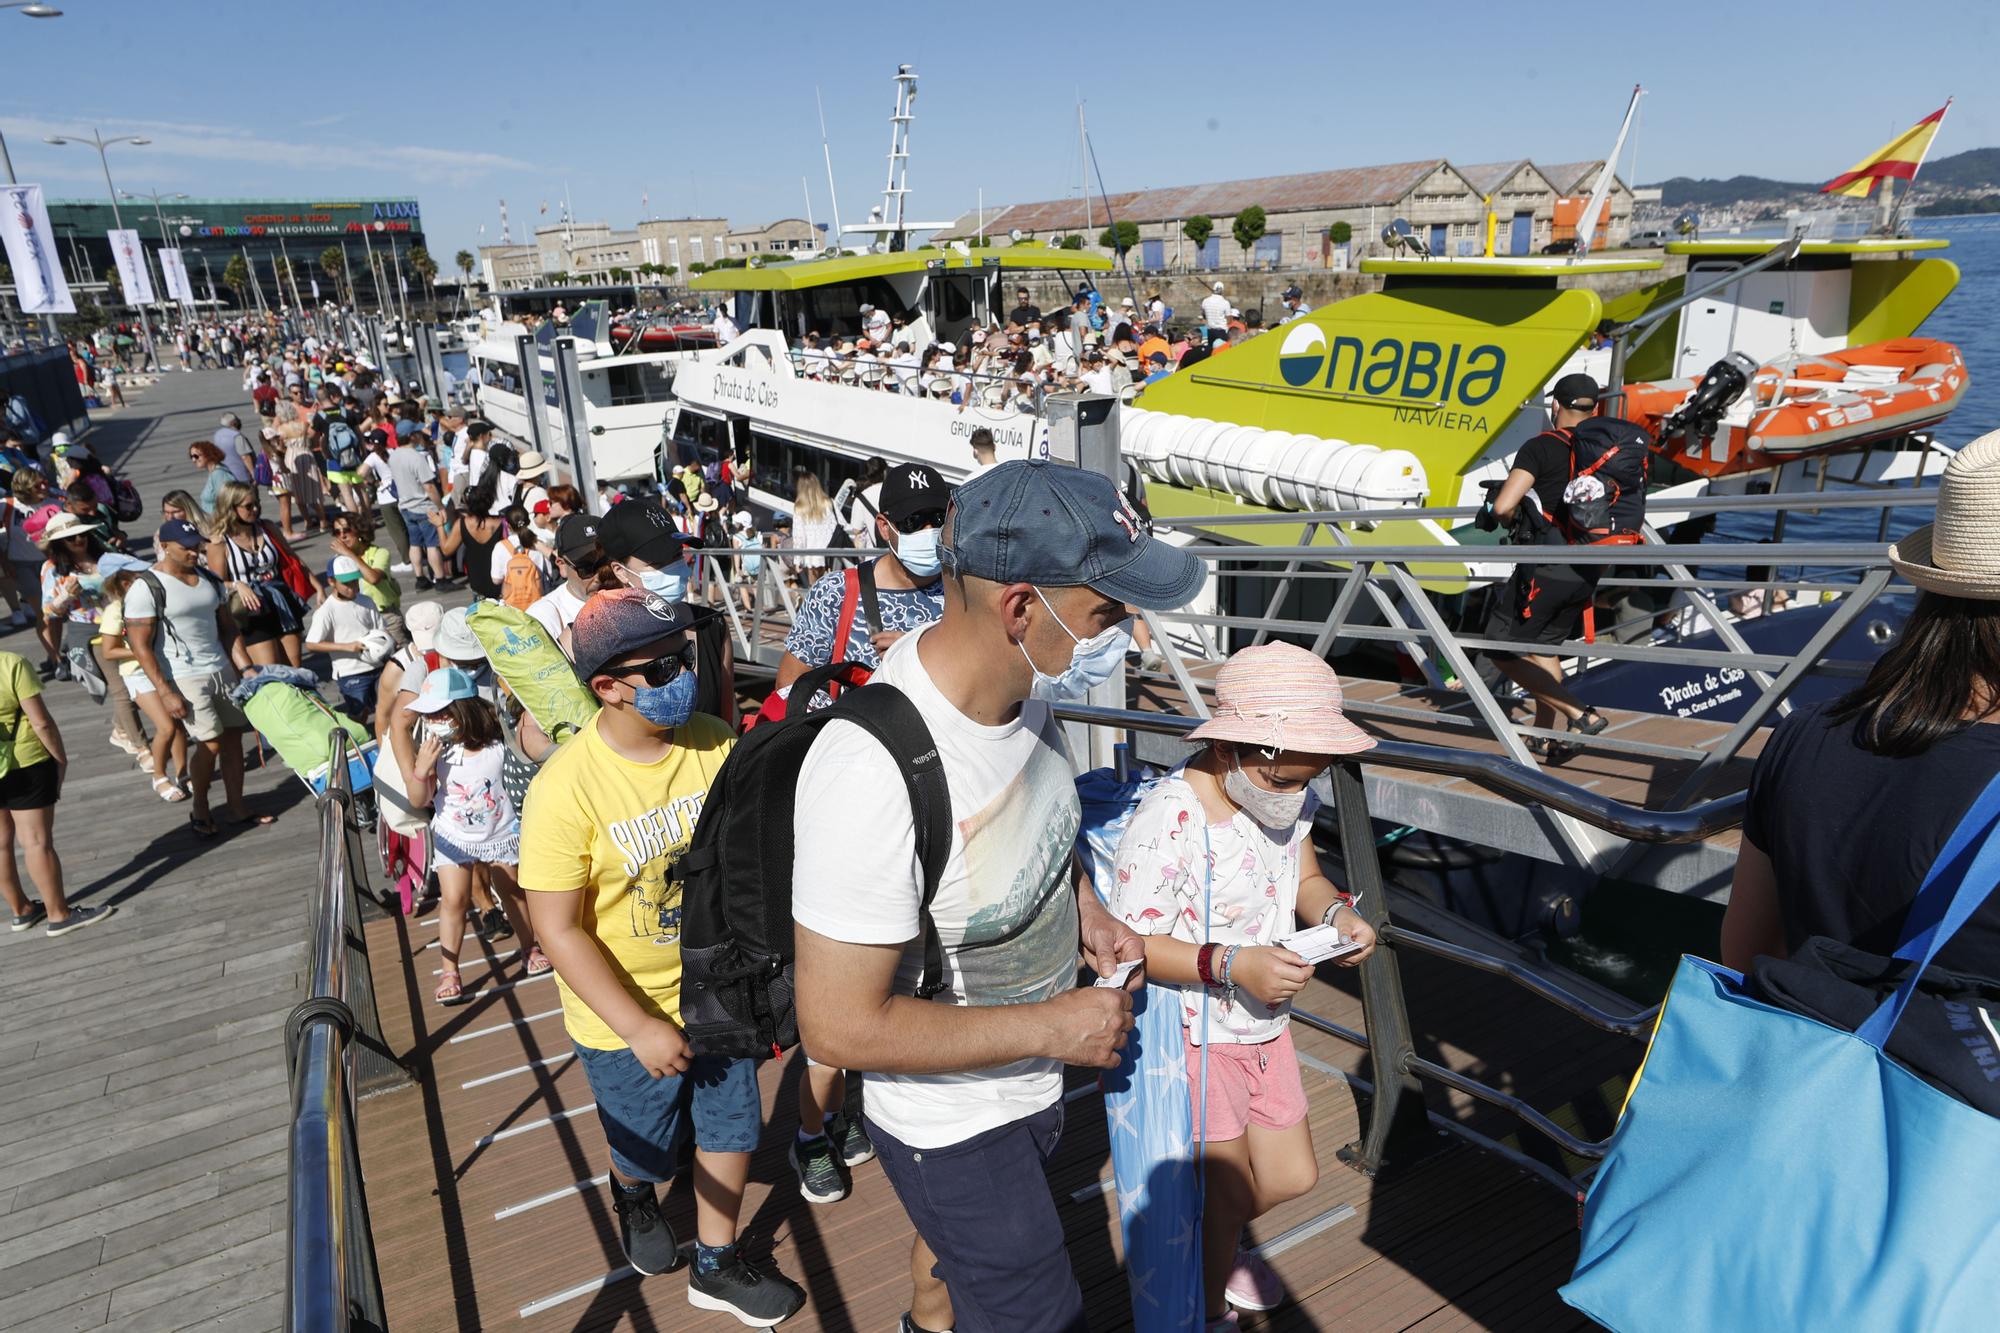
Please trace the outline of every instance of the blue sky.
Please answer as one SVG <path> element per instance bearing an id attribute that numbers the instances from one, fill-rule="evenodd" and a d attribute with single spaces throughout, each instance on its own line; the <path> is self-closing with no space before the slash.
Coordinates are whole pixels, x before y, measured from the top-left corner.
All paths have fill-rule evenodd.
<path id="1" fill-rule="evenodd" d="M 111 150 L 119 187 L 221 196 L 416 195 L 435 253 L 498 240 L 498 200 L 507 199 L 517 241 L 569 188 L 577 218 L 630 226 L 647 194 L 654 216 L 718 213 L 746 226 L 829 208 L 813 89 L 823 92 L 843 221 L 860 221 L 882 190 L 894 65 L 908 61 L 922 77 L 913 137 L 911 209 L 923 219 L 945 219 L 976 205 L 1073 194 L 1078 174 L 1075 103 L 1082 96 L 1106 188 L 1116 190 L 1424 158 L 1578 160 L 1607 152 L 1632 84 L 1648 87 L 1636 140 L 1638 176 L 1751 174 L 1826 179 L 1957 93 L 1937 153 L 2000 143 L 2000 112 L 1989 93 L 2000 5 L 1931 3 L 1919 23 L 1892 24 L 1880 4 L 1740 5 L 1726 11 L 1601 3 L 1592 8 L 1494 5 L 1416 4 L 806 5 L 481 0 L 349 1 L 336 7 L 232 0 L 61 0 L 65 18 L 36 21 L 0 10 L 0 123 L 21 180 L 42 182 L 54 197 L 101 197 L 103 181 L 91 150 L 43 144 L 50 132 L 146 133 L 155 143 Z"/>

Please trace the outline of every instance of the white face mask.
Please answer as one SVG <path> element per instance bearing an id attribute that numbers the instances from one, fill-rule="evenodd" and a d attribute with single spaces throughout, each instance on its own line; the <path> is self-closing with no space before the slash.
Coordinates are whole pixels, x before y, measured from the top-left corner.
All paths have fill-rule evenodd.
<path id="1" fill-rule="evenodd" d="M 1061 619 L 1040 589 L 1035 592 L 1057 624 L 1073 641 L 1072 659 L 1061 673 L 1050 676 L 1038 667 L 1022 643 L 1015 644 L 1034 674 L 1031 696 L 1051 702 L 1078 701 L 1087 697 L 1091 689 L 1109 680 L 1122 663 L 1130 638 L 1131 618 L 1127 618 L 1086 639 L 1078 638 Z"/>
<path id="2" fill-rule="evenodd" d="M 1297 823 L 1302 814 L 1307 792 L 1305 788 L 1289 793 L 1273 792 L 1255 784 L 1241 768 L 1240 757 L 1236 757 L 1223 779 L 1223 791 L 1241 810 L 1263 827 L 1276 830 L 1289 829 Z"/>

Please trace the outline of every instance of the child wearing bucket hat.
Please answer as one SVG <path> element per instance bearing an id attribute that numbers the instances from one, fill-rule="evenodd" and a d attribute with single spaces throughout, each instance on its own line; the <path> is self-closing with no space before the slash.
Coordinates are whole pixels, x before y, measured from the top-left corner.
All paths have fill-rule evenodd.
<path id="1" fill-rule="evenodd" d="M 1344 716 L 1338 675 L 1318 656 L 1292 644 L 1274 643 L 1238 651 L 1219 670 L 1213 716 L 1189 735 L 1208 744 L 1151 788 L 1133 813 L 1119 847 L 1109 908 L 1144 937 L 1149 980 L 1178 988 L 1184 1031 L 1189 1089 L 1208 1173 L 1204 1221 L 1204 1284 L 1211 1327 L 1229 1327 L 1228 1306 L 1260 1311 L 1277 1305 L 1283 1286 L 1260 1258 L 1238 1246 L 1252 1215 L 1309 1191 L 1318 1179 L 1298 1061 L 1288 1029 L 1290 1000 L 1313 976 L 1312 962 L 1285 942 L 1311 927 L 1332 926 L 1350 946 L 1333 960 L 1352 967 L 1373 951 L 1373 931 L 1320 869 L 1310 836 L 1318 798 L 1308 784 L 1336 758 L 1365 751 L 1376 743 Z"/>

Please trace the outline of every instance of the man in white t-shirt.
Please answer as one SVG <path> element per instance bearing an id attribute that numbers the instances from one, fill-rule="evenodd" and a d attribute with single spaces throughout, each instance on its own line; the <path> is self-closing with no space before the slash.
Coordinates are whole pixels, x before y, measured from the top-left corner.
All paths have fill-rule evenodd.
<path id="1" fill-rule="evenodd" d="M 1218 280 L 1213 285 L 1211 294 L 1203 298 L 1200 304 L 1205 327 L 1226 336 L 1230 307 L 1230 303 L 1224 295 L 1224 285 Z"/>
<path id="2" fill-rule="evenodd" d="M 925 956 L 913 814 L 897 764 L 866 731 L 835 719 L 814 742 L 798 779 L 793 874 L 799 1020 L 804 1047 L 820 1063 L 866 1070 L 866 1127 L 894 1188 L 936 1261 L 960 1326 L 981 1329 L 1081 1330 L 1083 1308 L 1043 1169 L 1060 1131 L 1063 1064 L 1112 1068 L 1131 1025 L 1128 994 L 1144 969 L 1132 971 L 1124 989 L 1075 987 L 1079 953 L 1101 977 L 1144 955 L 1141 940 L 1103 909 L 1072 853 L 1081 815 L 1060 730 L 1044 698 L 1079 698 L 1122 663 L 1130 605 L 1169 610 L 1193 598 L 1205 576 L 1199 560 L 1155 539 L 1108 478 L 1067 465 L 1017 460 L 1001 464 L 960 487 L 942 538 L 944 617 L 895 643 L 873 678 L 903 691 L 928 727 L 950 791 L 952 847 L 929 912 L 943 956 L 942 990 L 929 1000 L 914 995 Z"/>

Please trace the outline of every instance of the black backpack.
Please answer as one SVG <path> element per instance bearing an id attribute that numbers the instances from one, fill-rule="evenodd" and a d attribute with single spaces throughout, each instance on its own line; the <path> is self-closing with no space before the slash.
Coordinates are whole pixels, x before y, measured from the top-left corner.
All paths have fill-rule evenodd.
<path id="1" fill-rule="evenodd" d="M 886 748 L 902 770 L 911 802 L 923 882 L 919 911 L 924 965 L 916 996 L 929 999 L 946 987 L 942 945 L 929 910 L 949 856 L 952 828 L 949 794 L 937 747 L 915 706 L 894 686 L 873 684 L 843 692 L 832 707 L 799 714 L 752 729 L 737 742 L 712 784 L 690 848 L 682 859 L 681 1026 L 694 1052 L 734 1058 L 774 1057 L 799 1041 L 795 1002 L 792 904 L 793 824 L 798 776 L 808 751 L 827 721 L 845 720 L 862 726 Z M 835 663 L 806 672 L 794 682 L 792 697 L 808 701 L 849 666 Z"/>
<path id="2" fill-rule="evenodd" d="M 1566 434 L 1571 456 L 1570 481 L 1565 490 L 1568 536 L 1573 544 L 1638 543 L 1646 515 L 1646 489 L 1653 438 L 1642 428 L 1621 418 L 1599 416 L 1586 419 Z M 1563 439 L 1565 432 L 1552 432 Z"/>

